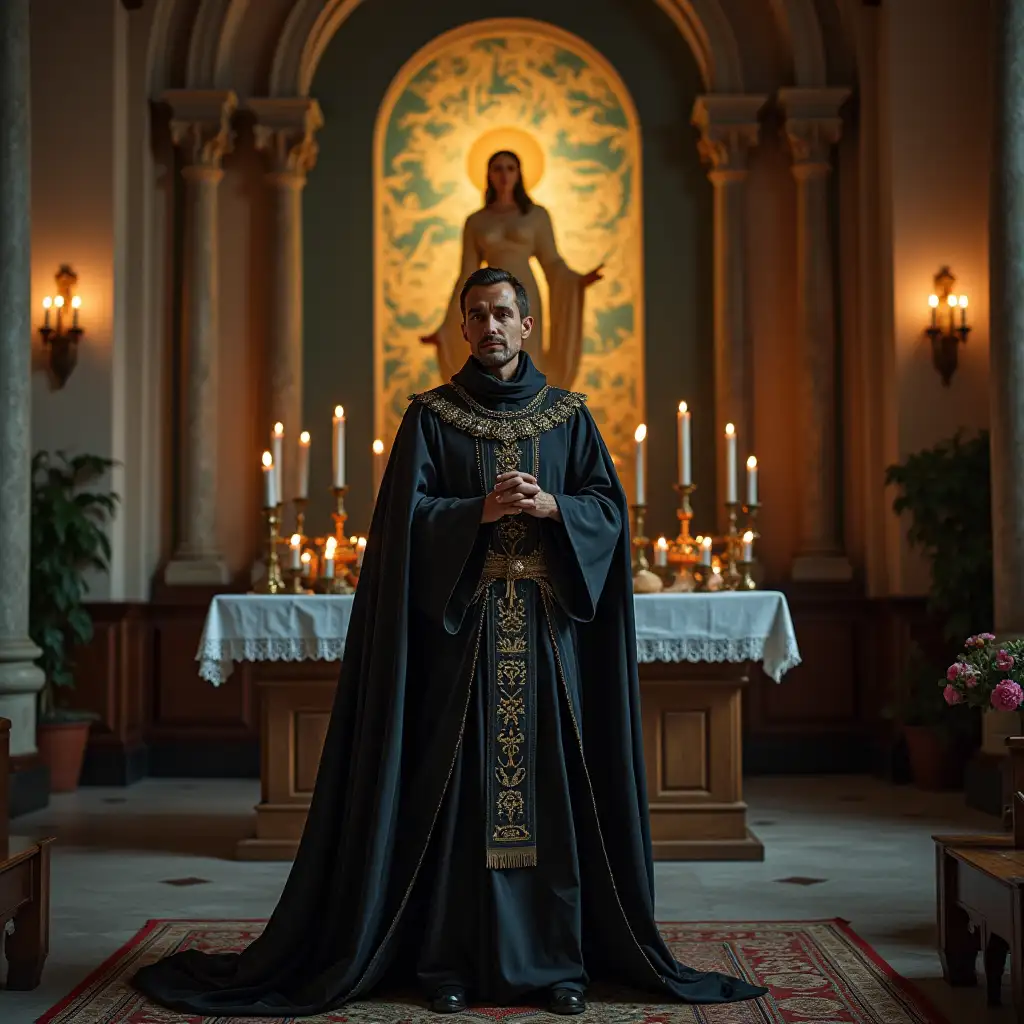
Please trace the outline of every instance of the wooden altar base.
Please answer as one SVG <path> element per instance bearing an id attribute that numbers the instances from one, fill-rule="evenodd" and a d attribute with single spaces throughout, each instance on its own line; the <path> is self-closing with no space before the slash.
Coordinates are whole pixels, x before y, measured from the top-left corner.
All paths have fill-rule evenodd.
<path id="1" fill-rule="evenodd" d="M 748 681 L 749 665 L 724 663 L 641 664 L 640 668 L 642 720 L 654 860 L 683 861 L 763 861 L 764 847 L 746 826 L 746 805 L 742 798 L 742 692 Z M 255 809 L 255 834 L 237 843 L 236 858 L 243 860 L 281 861 L 293 859 L 303 829 L 330 714 L 339 665 L 325 662 L 270 662 L 253 664 L 261 715 L 261 802 Z"/>

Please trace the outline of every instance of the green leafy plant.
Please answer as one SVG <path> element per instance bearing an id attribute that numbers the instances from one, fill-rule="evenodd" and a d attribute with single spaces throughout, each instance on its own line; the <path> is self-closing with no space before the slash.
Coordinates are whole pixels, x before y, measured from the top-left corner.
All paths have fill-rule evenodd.
<path id="1" fill-rule="evenodd" d="M 74 687 L 71 653 L 75 645 L 87 643 L 93 636 L 93 622 L 83 603 L 88 590 L 88 571 L 109 572 L 111 551 L 106 529 L 120 499 L 114 492 L 87 489 L 117 463 L 94 454 L 69 457 L 62 452 L 39 451 L 32 459 L 30 601 L 30 637 L 43 653 L 38 661 L 47 679 L 40 697 L 40 713 L 42 720 L 94 718 L 87 713 L 62 710 L 57 707 L 57 688 Z"/>
<path id="2" fill-rule="evenodd" d="M 909 513 L 912 522 L 907 534 L 910 544 L 924 553 L 930 563 L 931 577 L 928 608 L 943 619 L 946 638 L 960 643 L 969 634 L 991 627 L 993 620 L 989 434 L 984 431 L 966 440 L 961 433 L 928 449 L 910 455 L 902 464 L 890 466 L 886 472 L 886 483 L 900 490 L 892 506 L 896 514 Z"/>

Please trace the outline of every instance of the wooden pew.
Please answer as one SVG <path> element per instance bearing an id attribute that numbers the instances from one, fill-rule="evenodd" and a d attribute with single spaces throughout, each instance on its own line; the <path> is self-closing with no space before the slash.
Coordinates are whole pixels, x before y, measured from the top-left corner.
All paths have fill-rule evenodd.
<path id="1" fill-rule="evenodd" d="M 3 987 L 12 990 L 31 990 L 39 985 L 49 946 L 50 890 L 50 846 L 52 838 L 33 839 L 10 834 L 8 795 L 9 777 L 9 744 L 10 722 L 0 717 L 0 938 L 7 961 L 6 978 Z M 13 922 L 13 932 L 4 936 L 8 922 Z"/>
<path id="2" fill-rule="evenodd" d="M 1007 955 L 1011 962 L 1011 986 L 1013 1007 L 1018 1020 L 1024 1021 L 1024 737 L 1011 737 L 1006 740 L 1011 756 L 1012 790 L 1010 834 L 935 836 L 936 852 L 939 951 L 945 981 L 954 986 L 972 986 L 977 983 L 976 964 L 978 952 L 982 952 L 989 1006 L 999 1006 Z"/>

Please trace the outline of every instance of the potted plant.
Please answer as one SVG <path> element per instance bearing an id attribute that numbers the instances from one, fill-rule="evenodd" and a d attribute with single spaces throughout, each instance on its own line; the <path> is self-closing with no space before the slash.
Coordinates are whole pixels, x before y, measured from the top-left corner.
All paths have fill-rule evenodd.
<path id="1" fill-rule="evenodd" d="M 77 789 L 89 730 L 97 714 L 68 708 L 61 694 L 74 686 L 72 652 L 75 645 L 87 643 L 93 635 L 92 619 L 84 605 L 90 572 L 109 572 L 111 549 L 106 529 L 120 499 L 111 491 L 86 489 L 116 465 L 112 460 L 92 455 L 67 456 L 62 452 L 39 451 L 32 459 L 30 586 L 29 634 L 42 653 L 38 661 L 47 679 L 40 694 L 37 742 L 41 758 L 50 768 L 52 791 L 65 792 Z"/>

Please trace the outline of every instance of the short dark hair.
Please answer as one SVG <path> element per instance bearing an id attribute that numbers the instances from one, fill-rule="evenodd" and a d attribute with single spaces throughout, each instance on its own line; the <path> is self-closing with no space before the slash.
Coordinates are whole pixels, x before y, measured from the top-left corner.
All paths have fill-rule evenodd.
<path id="1" fill-rule="evenodd" d="M 522 320 L 530 315 L 529 301 L 527 293 L 523 285 L 514 275 L 503 269 L 492 267 L 484 267 L 474 272 L 467 278 L 460 295 L 460 306 L 464 321 L 466 316 L 466 299 L 469 292 L 473 287 L 483 287 L 506 283 L 511 285 L 514 291 L 516 304 Z"/>

